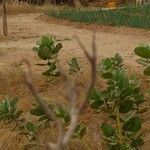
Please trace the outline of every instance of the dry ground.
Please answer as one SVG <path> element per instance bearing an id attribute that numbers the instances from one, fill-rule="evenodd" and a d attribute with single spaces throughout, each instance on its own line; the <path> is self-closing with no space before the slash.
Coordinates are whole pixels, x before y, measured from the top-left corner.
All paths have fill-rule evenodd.
<path id="1" fill-rule="evenodd" d="M 81 25 L 77 23 L 70 23 L 66 21 L 59 21 L 55 19 L 49 19 L 46 17 L 39 14 L 20 14 L 18 15 L 8 15 L 8 25 L 9 35 L 8 39 L 3 39 L 1 34 L 0 37 L 0 95 L 1 99 L 5 95 L 12 97 L 19 97 L 19 107 L 25 111 L 24 116 L 30 120 L 29 115 L 27 112 L 31 107 L 31 105 L 34 101 L 24 82 L 22 69 L 21 60 L 24 58 L 28 59 L 31 63 L 34 71 L 34 79 L 40 93 L 51 101 L 56 102 L 66 103 L 66 100 L 63 82 L 61 78 L 53 79 L 41 76 L 42 71 L 46 69 L 45 68 L 34 65 L 42 61 L 36 56 L 38 55 L 32 51 L 32 47 L 35 46 L 36 41 L 39 40 L 42 35 L 48 34 L 56 36 L 57 39 L 62 40 L 63 48 L 59 56 L 60 62 L 67 72 L 68 68 L 67 63 L 69 59 L 75 56 L 80 60 L 82 67 L 82 72 L 75 76 L 74 76 L 78 82 L 80 89 L 84 92 L 85 87 L 88 82 L 89 78 L 89 67 L 87 61 L 84 56 L 82 51 L 79 47 L 76 42 L 73 38 L 74 34 L 78 36 L 86 47 L 89 52 L 91 47 L 91 41 L 92 29 L 98 30 L 96 35 L 97 39 L 98 56 L 98 61 L 104 57 L 111 56 L 118 52 L 124 57 L 126 65 L 130 73 L 137 72 L 140 77 L 141 73 L 140 67 L 136 63 L 133 56 L 133 49 L 138 45 L 142 43 L 150 43 L 150 31 L 142 29 L 142 30 L 123 27 L 107 27 L 92 25 Z M 99 136 L 99 125 L 102 121 L 101 116 L 95 114 L 90 110 L 88 110 L 83 114 L 82 119 L 88 126 L 88 131 L 87 136 L 83 139 L 82 143 L 84 143 L 83 147 L 77 142 L 71 145 L 72 149 L 82 149 L 99 150 L 104 149 Z M 0 149 L 12 150 L 18 149 L 22 149 L 23 144 L 27 142 L 26 138 L 18 136 L 13 132 L 1 126 L 0 133 Z M 149 150 L 150 144 L 150 139 L 149 135 L 150 131 L 150 111 L 144 114 L 144 122 L 143 129 L 145 136 L 145 143 L 142 149 L 145 150 Z M 46 133 L 42 136 L 41 141 L 46 141 L 46 137 L 51 138 Z M 2 19 L 0 16 L 0 24 L 2 24 Z M 2 33 L 2 28 L 0 28 L 0 33 Z M 101 83 L 97 84 L 102 87 Z"/>

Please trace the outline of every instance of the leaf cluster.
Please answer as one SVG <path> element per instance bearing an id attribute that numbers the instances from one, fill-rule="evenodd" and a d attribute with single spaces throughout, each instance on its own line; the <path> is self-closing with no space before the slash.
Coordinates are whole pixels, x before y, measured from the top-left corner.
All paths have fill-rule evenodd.
<path id="1" fill-rule="evenodd" d="M 140 104 L 144 102 L 144 96 L 141 91 L 139 81 L 134 77 L 133 76 L 129 77 L 128 76 L 124 69 L 123 65 L 123 61 L 122 57 L 118 54 L 117 53 L 114 57 L 103 59 L 100 63 L 98 67 L 98 71 L 99 71 L 102 78 L 106 80 L 107 86 L 102 90 L 93 89 L 91 92 L 89 99 L 89 104 L 92 108 L 97 110 L 99 109 L 106 112 L 108 116 L 112 121 L 114 125 L 114 127 L 106 123 L 102 124 L 101 129 L 104 135 L 103 139 L 107 142 L 109 149 L 121 150 L 126 149 L 128 150 L 133 149 L 137 149 L 143 142 L 140 131 L 142 125 L 142 121 L 140 117 L 140 112 L 142 111 L 142 107 L 140 107 Z"/>
<path id="2" fill-rule="evenodd" d="M 47 65 L 49 69 L 47 71 L 43 72 L 43 75 L 50 76 L 59 76 L 59 74 L 58 70 L 56 66 L 57 61 L 57 57 L 59 52 L 62 48 L 62 44 L 61 43 L 57 43 L 56 39 L 54 37 L 50 36 L 51 37 L 47 36 L 43 36 L 39 42 L 37 42 L 37 47 L 33 47 L 33 51 L 36 51 L 39 57 L 43 60 L 47 61 L 46 65 Z M 39 65 L 41 65 L 40 63 Z"/>

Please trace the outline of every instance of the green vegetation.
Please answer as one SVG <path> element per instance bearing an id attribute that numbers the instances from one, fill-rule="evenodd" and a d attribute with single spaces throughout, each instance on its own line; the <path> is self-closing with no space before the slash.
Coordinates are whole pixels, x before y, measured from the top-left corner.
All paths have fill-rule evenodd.
<path id="1" fill-rule="evenodd" d="M 79 72 L 80 70 L 80 66 L 78 61 L 76 57 L 74 57 L 68 62 L 70 63 L 68 63 L 70 67 L 69 72 L 70 74 Z"/>
<path id="2" fill-rule="evenodd" d="M 150 76 L 150 46 L 146 45 L 147 46 L 141 45 L 143 46 L 136 47 L 134 50 L 135 54 L 139 56 L 141 58 L 137 59 L 137 61 L 138 63 L 144 66 L 145 70 L 144 68 L 144 74 L 148 76 Z"/>
<path id="3" fill-rule="evenodd" d="M 129 150 L 138 150 L 139 148 L 143 143 L 142 134 L 140 130 L 141 130 L 142 124 L 141 113 L 143 109 L 140 105 L 140 104 L 144 102 L 144 95 L 142 94 L 138 80 L 133 77 L 128 77 L 128 76 L 123 67 L 123 60 L 119 54 L 116 54 L 114 57 L 103 59 L 99 65 L 98 68 L 102 78 L 107 81 L 107 87 L 103 90 L 101 90 L 93 89 L 90 96 L 89 101 L 91 108 L 98 110 L 104 111 L 107 115 L 109 119 L 108 123 L 103 123 L 101 127 L 101 130 L 103 134 L 102 138 L 106 141 L 108 148 L 108 149 L 113 150 L 124 150 L 122 149 Z M 109 123 L 112 122 L 111 124 Z"/>
<path id="4" fill-rule="evenodd" d="M 45 129 L 50 128 L 48 129 L 53 130 L 52 125 L 54 122 L 54 120 L 49 120 L 45 112 L 42 107 L 38 104 L 33 104 L 33 108 L 29 109 L 30 115 L 35 115 L 33 116 L 37 117 L 37 121 L 32 122 L 25 119 L 22 114 L 23 114 L 23 110 L 19 110 L 17 106 L 18 99 L 14 98 L 15 99 L 5 99 L 0 101 L 0 122 L 2 122 L 7 125 L 8 123 L 12 125 L 12 130 L 14 130 L 18 132 L 16 133 L 23 135 L 28 139 L 29 139 L 29 143 L 33 141 L 36 141 L 40 135 L 44 130 Z M 64 129 L 68 127 L 70 120 L 70 116 L 68 112 L 67 113 L 67 109 L 58 105 L 49 104 L 49 109 L 51 109 L 56 116 L 57 117 L 63 120 L 64 125 Z M 85 134 L 86 132 L 86 128 L 82 123 L 78 123 L 78 125 L 77 125 L 74 133 L 73 138 L 77 138 L 81 139 Z M 28 144 L 24 146 L 26 147 Z M 36 146 L 36 145 L 37 144 L 33 145 Z"/>
<path id="5" fill-rule="evenodd" d="M 47 64 L 45 64 L 43 65 L 47 65 L 49 69 L 47 71 L 43 72 L 43 75 L 50 76 L 59 76 L 59 72 L 56 66 L 58 53 L 59 53 L 60 49 L 62 49 L 62 45 L 61 43 L 57 43 L 56 45 L 56 41 L 57 42 L 55 38 L 51 36 L 52 37 L 47 36 L 43 36 L 41 40 L 42 41 L 37 42 L 38 47 L 34 47 L 33 50 L 37 52 L 39 57 L 43 60 L 47 60 Z M 40 65 L 44 66 L 42 65 L 44 64 L 37 64 Z"/>
<path id="6" fill-rule="evenodd" d="M 133 27 L 150 29 L 150 6 L 148 3 L 147 5 L 137 6 L 127 6 L 119 9 L 111 10 L 105 10 L 100 8 L 96 9 L 87 9 L 89 8 L 81 9 L 76 9 L 66 8 L 62 10 L 52 10 L 54 9 L 49 10 L 48 15 L 54 17 L 62 19 L 66 19 L 72 21 L 74 21 L 82 23 L 99 24 L 117 26 L 129 26 Z"/>

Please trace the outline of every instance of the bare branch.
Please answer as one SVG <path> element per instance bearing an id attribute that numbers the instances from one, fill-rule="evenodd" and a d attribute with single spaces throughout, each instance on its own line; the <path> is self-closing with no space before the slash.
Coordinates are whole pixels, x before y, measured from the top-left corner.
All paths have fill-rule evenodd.
<path id="1" fill-rule="evenodd" d="M 80 107 L 80 112 L 85 108 L 88 102 L 88 100 L 90 93 L 93 88 L 95 84 L 96 78 L 96 63 L 97 65 L 96 58 L 96 54 L 97 48 L 96 50 L 96 45 L 95 40 L 96 42 L 95 35 L 95 31 L 93 34 L 92 46 L 92 50 L 93 54 L 92 56 L 87 52 L 85 47 L 81 42 L 78 37 L 75 36 L 75 37 L 77 41 L 77 42 L 81 48 L 84 52 L 91 65 L 91 81 L 88 88 L 87 87 L 87 91 L 85 95 L 85 98 L 82 103 Z"/>
<path id="2" fill-rule="evenodd" d="M 37 102 L 38 103 L 41 105 L 46 114 L 48 118 L 48 119 L 52 120 L 51 119 L 55 121 L 57 125 L 59 135 L 58 138 L 58 142 L 60 146 L 62 141 L 63 135 L 63 127 L 62 122 L 58 119 L 57 118 L 50 108 L 49 107 L 46 101 L 40 96 L 35 87 L 33 83 L 32 76 L 31 66 L 29 62 L 26 60 L 24 60 L 25 63 L 27 67 L 25 72 L 25 76 L 26 82 L 32 94 Z"/>

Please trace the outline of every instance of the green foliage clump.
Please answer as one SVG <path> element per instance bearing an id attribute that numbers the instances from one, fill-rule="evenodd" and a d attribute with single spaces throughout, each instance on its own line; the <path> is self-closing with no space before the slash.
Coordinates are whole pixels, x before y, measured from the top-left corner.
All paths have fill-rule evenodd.
<path id="1" fill-rule="evenodd" d="M 80 70 L 80 66 L 78 61 L 76 57 L 74 57 L 69 61 L 68 65 L 69 63 L 70 68 L 69 72 L 70 74 L 79 72 Z"/>
<path id="2" fill-rule="evenodd" d="M 144 73 L 146 76 L 150 76 L 150 46 L 146 45 L 148 46 L 141 45 L 143 46 L 139 46 L 134 49 L 135 54 L 141 58 L 137 59 L 137 62 L 142 65 L 143 65 L 145 69 L 144 68 Z"/>
<path id="3" fill-rule="evenodd" d="M 46 60 L 47 62 L 46 66 L 47 65 L 49 69 L 47 71 L 43 72 L 43 75 L 50 76 L 59 76 L 59 72 L 56 66 L 58 53 L 59 53 L 60 49 L 62 49 L 62 45 L 61 43 L 57 43 L 56 45 L 56 41 L 57 42 L 55 38 L 51 36 L 50 37 L 48 36 L 43 36 L 41 40 L 42 41 L 37 42 L 37 47 L 34 47 L 33 50 L 37 52 L 38 56 L 43 60 Z M 40 63 L 39 65 L 41 65 Z"/>
<path id="4" fill-rule="evenodd" d="M 136 80 L 133 76 L 129 77 L 128 76 L 123 67 L 123 61 L 122 57 L 118 54 L 117 53 L 114 57 L 108 58 L 102 60 L 98 67 L 98 71 L 99 71 L 102 78 L 106 80 L 107 85 L 105 89 L 103 90 L 92 89 L 89 99 L 89 104 L 92 108 L 97 110 L 99 109 L 102 111 L 106 112 L 108 116 L 113 123 L 113 126 L 108 123 L 106 123 L 102 124 L 101 129 L 103 136 L 102 138 L 105 140 L 110 150 L 118 150 L 122 149 L 131 150 L 138 149 L 138 148 L 143 142 L 141 131 L 140 132 L 142 125 L 142 121 L 140 115 L 143 109 L 140 105 L 140 104 L 144 102 L 144 96 L 141 91 L 140 88 L 140 84 L 137 79 Z"/>
<path id="5" fill-rule="evenodd" d="M 53 120 L 49 120 L 49 119 L 46 114 L 42 107 L 39 105 L 33 104 L 34 107 L 30 110 L 30 113 L 35 116 L 38 117 L 38 121 L 40 122 L 40 126 L 44 125 L 45 128 L 50 127 L 51 127 L 50 124 L 51 122 L 52 124 Z M 68 112 L 67 112 L 65 108 L 59 105 L 54 105 L 50 104 L 48 105 L 49 107 L 58 118 L 62 119 L 65 126 L 67 129 L 68 124 L 69 126 L 70 120 L 70 116 Z M 86 132 L 86 128 L 83 124 L 79 123 L 76 128 L 75 131 L 74 136 L 72 137 L 76 138 L 80 138 L 80 139 L 84 136 Z"/>
<path id="6" fill-rule="evenodd" d="M 114 9 L 109 9 L 95 8 L 97 9 L 87 8 L 75 9 L 67 8 L 59 10 L 51 9 L 49 10 L 48 15 L 54 17 L 62 19 L 67 19 L 67 20 L 79 22 L 84 23 L 109 25 L 118 26 L 128 26 L 133 27 L 150 29 L 150 4 L 146 4 L 148 5 L 144 5 L 128 6 L 124 7 L 113 10 Z"/>
<path id="7" fill-rule="evenodd" d="M 3 99 L 0 103 L 0 121 L 6 121 L 4 122 L 9 121 L 17 121 L 20 117 L 23 112 L 22 110 L 18 110 L 17 108 L 17 104 L 18 100 L 19 99 L 15 98 L 11 100 L 10 100 L 6 98 L 7 99 Z"/>

